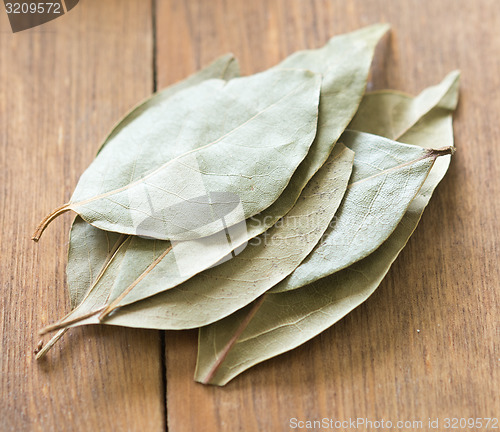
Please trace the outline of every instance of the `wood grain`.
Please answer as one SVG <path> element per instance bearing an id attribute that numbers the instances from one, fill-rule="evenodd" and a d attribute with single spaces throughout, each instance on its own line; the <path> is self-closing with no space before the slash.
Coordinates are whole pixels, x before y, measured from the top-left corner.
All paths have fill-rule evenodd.
<path id="1" fill-rule="evenodd" d="M 12 35 L 5 14 L 0 10 L 0 312 L 2 343 L 0 350 L 0 431 L 92 430 L 168 431 L 289 431 L 291 417 L 303 420 L 365 418 L 372 420 L 423 420 L 424 428 L 405 427 L 404 431 L 425 430 L 428 419 L 455 417 L 498 417 L 500 405 L 498 392 L 500 356 L 498 316 L 499 294 L 499 166 L 500 58 L 500 10 L 496 0 L 411 0 L 396 3 L 383 0 L 156 0 L 150 3 L 139 0 L 84 0 L 66 16 L 31 30 Z M 58 318 L 69 309 L 64 275 L 69 214 L 51 225 L 37 246 L 29 240 L 33 228 L 45 213 L 68 199 L 80 174 L 92 159 L 103 137 L 128 108 L 152 92 L 155 74 L 160 88 L 185 77 L 229 50 L 238 57 L 244 75 L 266 69 L 298 49 L 319 47 L 336 34 L 381 21 L 393 23 L 393 32 L 379 47 L 369 88 L 394 88 L 414 93 L 438 81 L 451 69 L 462 69 L 461 100 L 455 123 L 457 151 L 449 172 L 426 211 L 418 229 L 376 293 L 367 302 L 329 330 L 298 349 L 249 370 L 222 389 L 193 383 L 196 349 L 196 332 L 167 332 L 165 389 L 159 332 L 112 328 L 72 329 L 43 363 L 36 364 L 31 351 L 38 341 L 37 330 Z"/>
<path id="2" fill-rule="evenodd" d="M 33 229 L 46 212 L 68 200 L 79 176 L 94 157 L 101 141 L 114 123 L 139 100 L 149 95 L 153 88 L 153 40 L 151 3 L 132 0 L 83 1 L 67 15 L 45 25 L 12 35 L 4 10 L 0 11 L 0 249 L 1 264 L 0 285 L 2 336 L 0 363 L 1 376 L 0 431 L 79 431 L 96 430 L 159 431 L 164 429 L 164 412 L 160 337 L 158 332 L 111 328 L 89 328 L 71 330 L 42 363 L 34 361 L 33 350 L 39 340 L 38 329 L 58 319 L 70 309 L 65 283 L 65 270 L 70 214 L 52 224 L 38 245 L 29 240 Z"/>
<path id="3" fill-rule="evenodd" d="M 162 87 L 185 76 L 228 50 L 236 54 L 244 74 L 256 72 L 271 66 L 295 50 L 322 46 L 330 36 L 381 21 L 393 23 L 392 33 L 378 50 L 370 88 L 394 88 L 414 93 L 437 82 L 451 69 L 462 69 L 461 103 L 454 121 L 457 151 L 449 172 L 426 211 L 418 229 L 376 293 L 368 301 L 328 331 L 298 349 L 251 369 L 223 388 L 206 387 L 192 382 L 196 352 L 196 332 L 168 332 L 166 348 L 168 431 L 289 431 L 291 418 L 317 420 L 325 417 L 344 420 L 351 418 L 423 421 L 423 428 L 407 427 L 393 430 L 428 430 L 428 419 L 439 418 L 442 428 L 446 417 L 499 417 L 500 352 L 498 326 L 499 282 L 499 206 L 500 180 L 498 175 L 500 130 L 498 124 L 500 76 L 500 9 L 496 0 L 466 1 L 413 0 L 399 3 L 376 0 L 341 1 L 267 0 L 245 1 L 157 0 L 158 82 Z"/>

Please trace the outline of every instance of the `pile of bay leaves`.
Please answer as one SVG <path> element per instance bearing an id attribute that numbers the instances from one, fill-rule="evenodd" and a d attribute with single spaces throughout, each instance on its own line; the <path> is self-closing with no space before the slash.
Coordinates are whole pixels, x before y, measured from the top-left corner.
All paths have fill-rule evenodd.
<path id="1" fill-rule="evenodd" d="M 71 229 L 67 273 L 72 312 L 41 332 L 59 331 L 36 355 L 40 359 L 70 327 L 92 324 L 102 324 L 159 329 L 200 329 L 196 381 L 222 385 L 257 363 L 297 347 L 332 325 L 372 295 L 414 230 L 429 199 L 448 168 L 453 150 L 452 115 L 458 100 L 458 72 L 453 72 L 415 98 L 392 90 L 364 94 L 376 44 L 389 27 L 376 25 L 332 38 L 323 48 L 295 53 L 276 66 L 256 75 L 240 77 L 236 60 L 228 54 L 183 81 L 156 94 L 131 111 L 116 125 L 77 185 L 70 202 L 55 210 L 41 223 L 33 238 L 37 241 L 45 227 L 60 214 L 70 210 L 78 213 Z"/>

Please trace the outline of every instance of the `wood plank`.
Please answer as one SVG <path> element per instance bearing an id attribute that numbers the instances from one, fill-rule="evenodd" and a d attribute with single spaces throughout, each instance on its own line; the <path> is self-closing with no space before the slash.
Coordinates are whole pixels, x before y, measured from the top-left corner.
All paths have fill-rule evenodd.
<path id="1" fill-rule="evenodd" d="M 34 227 L 48 211 L 68 200 L 79 176 L 94 157 L 101 141 L 113 125 L 129 108 L 151 93 L 153 86 L 153 37 L 151 4 L 138 0 L 83 1 L 67 15 L 45 25 L 12 35 L 5 13 L 0 11 L 0 253 L 2 261 L 0 273 L 2 338 L 0 362 L 1 378 L 0 429 L 4 431 L 77 431 L 96 430 L 159 431 L 164 429 L 164 414 L 160 334 L 156 332 L 114 328 L 89 328 L 70 330 L 41 364 L 34 361 L 33 350 L 39 340 L 38 329 L 58 319 L 70 309 L 65 283 L 65 270 L 68 236 L 72 216 L 66 215 L 51 225 L 38 245 L 29 240 Z"/>
<path id="2" fill-rule="evenodd" d="M 439 81 L 449 70 L 462 69 L 461 103 L 455 119 L 457 152 L 448 175 L 436 192 L 414 236 L 373 297 L 328 331 L 298 349 L 249 370 L 224 388 L 206 387 L 193 382 L 196 350 L 196 332 L 167 332 L 166 352 L 168 424 L 170 432 L 258 430 L 289 431 L 291 418 L 317 420 L 325 417 L 343 420 L 360 417 L 376 420 L 423 420 L 439 418 L 442 428 L 446 417 L 493 417 L 499 413 L 498 393 L 500 348 L 498 339 L 499 269 L 499 203 L 500 181 L 497 170 L 500 159 L 498 120 L 500 101 L 495 92 L 499 88 L 500 12 L 496 0 L 464 1 L 411 0 L 398 5 L 382 0 L 329 1 L 277 0 L 189 1 L 157 0 L 158 80 L 162 87 L 189 74 L 222 53 L 232 51 L 240 60 L 243 73 L 254 73 L 271 66 L 295 50 L 322 46 L 330 36 L 381 21 L 392 22 L 392 35 L 379 50 L 370 88 L 390 87 L 414 93 Z M 419 429 L 406 426 L 405 431 Z"/>

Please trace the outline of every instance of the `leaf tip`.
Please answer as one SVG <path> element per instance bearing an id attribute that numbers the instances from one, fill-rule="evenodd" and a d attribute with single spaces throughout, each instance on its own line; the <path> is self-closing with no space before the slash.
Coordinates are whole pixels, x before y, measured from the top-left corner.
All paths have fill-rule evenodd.
<path id="1" fill-rule="evenodd" d="M 43 341 L 44 340 L 40 340 L 37 345 L 35 349 L 34 348 L 34 353 L 37 358 L 38 358 L 38 355 L 42 349 L 44 344 Z"/>
<path id="2" fill-rule="evenodd" d="M 390 32 L 391 28 L 391 25 L 388 23 L 377 23 L 379 24 L 375 24 L 371 27 L 376 31 L 379 36 L 380 37 L 381 37 L 388 32 Z"/>
<path id="3" fill-rule="evenodd" d="M 57 334 L 51 338 L 49 342 L 45 345 L 44 344 L 42 340 L 39 341 L 37 347 L 34 351 L 36 361 L 37 360 L 39 360 L 43 358 L 48 352 L 66 332 L 69 329 L 65 328 L 64 328 L 59 330 Z"/>

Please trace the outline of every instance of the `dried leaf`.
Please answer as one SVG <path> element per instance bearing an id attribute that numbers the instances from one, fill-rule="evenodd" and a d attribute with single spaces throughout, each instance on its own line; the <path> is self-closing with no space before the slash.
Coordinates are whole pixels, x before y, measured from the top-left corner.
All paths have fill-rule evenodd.
<path id="1" fill-rule="evenodd" d="M 250 217 L 268 207 L 279 197 L 299 164 L 307 154 L 316 132 L 321 76 L 304 70 L 269 70 L 271 71 L 229 81 L 213 79 L 183 90 L 159 104 L 127 125 L 109 141 L 82 176 L 69 203 L 55 211 L 41 224 L 34 237 L 38 238 L 48 221 L 65 211 L 73 210 L 96 227 L 111 231 L 162 239 L 187 239 L 207 236 Z M 180 147 L 183 153 L 172 158 Z M 229 157 L 230 163 L 220 163 Z"/>
<path id="2" fill-rule="evenodd" d="M 378 286 L 414 230 L 434 190 L 445 174 L 449 165 L 450 155 L 438 159 L 422 187 L 408 208 L 402 220 L 390 237 L 371 255 L 343 270 L 300 289 L 278 293 L 268 292 L 253 304 L 218 322 L 200 329 L 198 358 L 195 379 L 203 383 L 223 385 L 245 370 L 256 364 L 297 347 L 328 328 L 368 298 Z M 426 148 L 434 146 L 436 142 L 449 146 L 453 146 L 453 135 L 450 111 L 438 106 L 423 117 L 404 135 L 407 140 L 417 139 L 419 145 Z M 375 114 L 388 104 L 383 99 L 392 99 L 391 105 L 408 106 L 412 98 L 391 92 L 382 92 L 371 96 Z M 453 84 L 451 93 L 457 98 L 458 87 Z M 364 123 L 359 120 L 358 127 L 364 130 Z M 378 97 L 381 105 L 375 104 Z"/>
<path id="3" fill-rule="evenodd" d="M 296 204 L 280 223 L 272 228 L 230 261 L 201 273 L 183 284 L 169 291 L 115 310 L 109 307 L 114 298 L 106 299 L 113 292 L 107 274 L 127 265 L 120 251 L 126 243 L 119 248 L 107 272 L 85 299 L 66 319 L 50 329 L 62 328 L 66 325 L 79 325 L 99 323 L 103 312 L 115 311 L 102 322 L 107 324 L 137 327 L 173 329 L 192 328 L 208 324 L 228 315 L 249 303 L 293 271 L 314 246 L 326 229 L 342 198 L 352 169 L 353 153 L 342 145 L 338 145 L 328 160 L 308 184 Z M 150 248 L 151 260 L 160 255 Z M 101 312 L 101 317 L 96 316 L 96 312 Z M 132 241 L 130 236 L 126 241 Z"/>
<path id="4" fill-rule="evenodd" d="M 290 276 L 273 288 L 273 292 L 281 292 L 299 288 L 338 271 L 367 256 L 379 247 L 395 229 L 415 196 L 425 180 L 439 153 L 429 151 L 420 147 L 402 144 L 374 135 L 353 131 L 349 131 L 343 134 L 342 140 L 356 154 L 352 176 L 342 203 L 331 225 L 320 242 L 311 253 Z"/>

